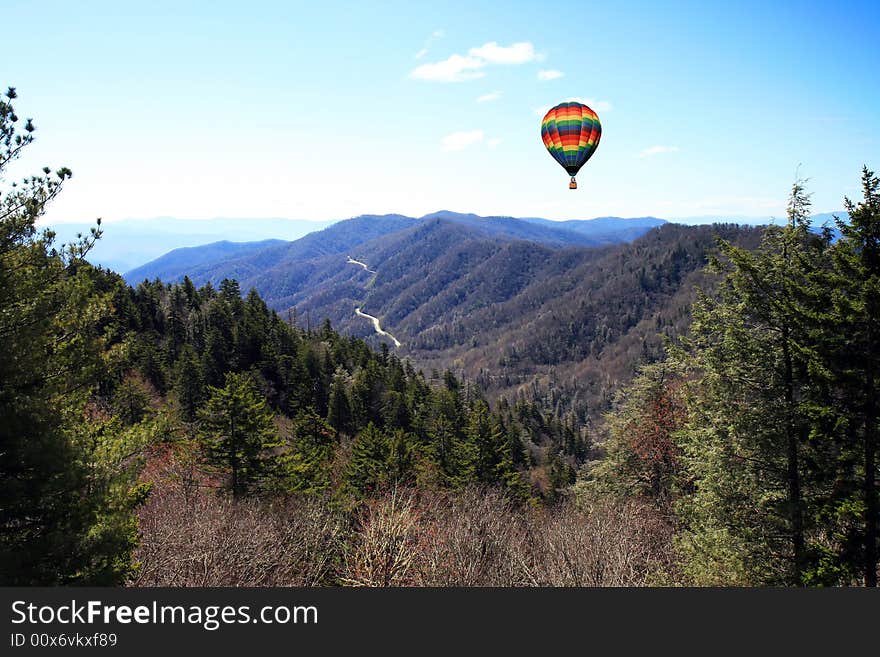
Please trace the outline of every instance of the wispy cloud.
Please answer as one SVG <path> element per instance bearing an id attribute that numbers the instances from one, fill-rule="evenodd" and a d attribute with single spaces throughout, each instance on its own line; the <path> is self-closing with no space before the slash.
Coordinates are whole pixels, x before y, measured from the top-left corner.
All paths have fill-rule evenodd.
<path id="1" fill-rule="evenodd" d="M 498 138 L 492 138 L 487 141 L 487 144 L 489 148 L 496 148 L 502 141 L 502 139 Z"/>
<path id="2" fill-rule="evenodd" d="M 500 98 L 502 94 L 500 91 L 494 91 L 480 96 L 475 100 L 479 103 L 490 102 L 496 100 Z"/>
<path id="3" fill-rule="evenodd" d="M 501 46 L 496 42 L 490 42 L 480 46 L 469 49 L 467 55 L 454 54 L 442 61 L 420 65 L 409 74 L 411 78 L 433 81 L 446 82 L 458 82 L 476 79 L 486 75 L 482 69 L 491 64 L 522 64 L 537 59 L 533 44 L 526 42 L 515 43 L 510 46 Z M 416 55 L 418 59 L 428 53 L 426 47 Z"/>
<path id="4" fill-rule="evenodd" d="M 443 151 L 458 151 L 463 150 L 471 146 L 484 140 L 484 134 L 483 130 L 472 130 L 470 131 L 463 131 L 455 132 L 445 136 L 441 141 L 441 147 Z"/>
<path id="5" fill-rule="evenodd" d="M 469 55 L 485 60 L 487 62 L 495 64 L 520 64 L 532 61 L 536 58 L 536 54 L 533 44 L 529 42 L 518 42 L 506 47 L 497 45 L 499 44 L 493 41 L 469 50 Z"/>
<path id="6" fill-rule="evenodd" d="M 542 81 L 548 81 L 560 78 L 564 76 L 564 73 L 558 70 L 552 69 L 547 70 L 540 70 L 538 73 L 538 79 Z"/>
<path id="7" fill-rule="evenodd" d="M 612 105 L 610 102 L 591 98 L 572 97 L 567 100 L 583 103 L 596 112 L 607 112 L 612 110 Z"/>
<path id="8" fill-rule="evenodd" d="M 611 102 L 590 98 L 570 97 L 561 102 L 578 102 L 586 105 L 598 113 L 610 112 L 613 108 Z M 543 117 L 554 105 L 546 105 L 534 109 L 534 113 L 536 116 Z"/>
<path id="9" fill-rule="evenodd" d="M 421 59 L 428 54 L 429 51 L 434 42 L 444 36 L 443 30 L 435 30 L 425 41 L 423 47 L 415 54 L 415 59 Z"/>
<path id="10" fill-rule="evenodd" d="M 445 82 L 459 82 L 483 77 L 485 73 L 479 69 L 485 66 L 485 62 L 477 58 L 455 54 L 444 60 L 434 63 L 424 64 L 411 71 L 410 77 L 423 80 Z"/>
<path id="11" fill-rule="evenodd" d="M 643 158 L 666 153 L 678 152 L 680 150 L 677 146 L 655 145 L 642 150 L 637 157 Z"/>

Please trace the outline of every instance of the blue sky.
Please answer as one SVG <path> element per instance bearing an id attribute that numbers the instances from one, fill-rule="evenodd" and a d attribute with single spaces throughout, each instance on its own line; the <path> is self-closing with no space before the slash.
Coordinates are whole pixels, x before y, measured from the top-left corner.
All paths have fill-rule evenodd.
<path id="1" fill-rule="evenodd" d="M 632 2 L 360 2 L 39 2 L 5 0 L 1 83 L 19 88 L 19 113 L 36 119 L 38 140 L 14 171 L 22 175 L 44 164 L 71 166 L 75 176 L 48 215 L 52 221 L 112 220 L 130 217 L 276 217 L 334 219 L 365 213 L 399 212 L 415 216 L 440 209 L 565 219 L 604 216 L 780 215 L 797 167 L 809 181 L 816 211 L 840 209 L 843 195 L 857 196 L 861 164 L 880 168 L 880 89 L 876 74 L 880 51 L 880 2 L 680 3 Z M 580 190 L 568 191 L 566 174 L 544 150 L 539 135 L 541 110 L 568 98 L 586 99 L 603 121 L 602 144 L 578 177 Z"/>

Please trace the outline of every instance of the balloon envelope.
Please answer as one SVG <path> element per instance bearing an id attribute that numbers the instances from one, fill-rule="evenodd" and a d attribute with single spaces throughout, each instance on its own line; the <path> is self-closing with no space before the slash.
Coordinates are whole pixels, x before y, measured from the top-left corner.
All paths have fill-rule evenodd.
<path id="1" fill-rule="evenodd" d="M 573 177 L 590 158 L 598 146 L 601 135 L 601 125 L 597 114 L 585 104 L 572 101 L 560 103 L 548 111 L 542 120 L 541 135 L 545 146 L 555 160 Z"/>

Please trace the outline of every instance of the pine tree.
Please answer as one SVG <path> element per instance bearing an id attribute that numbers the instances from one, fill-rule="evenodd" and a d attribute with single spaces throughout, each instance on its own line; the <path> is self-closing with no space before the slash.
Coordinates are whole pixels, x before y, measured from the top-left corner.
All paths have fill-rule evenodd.
<path id="1" fill-rule="evenodd" d="M 205 390 L 201 365 L 193 348 L 188 345 L 183 349 L 180 357 L 175 365 L 175 377 L 174 390 L 185 422 L 194 422 L 197 418 L 198 409 L 204 400 Z"/>
<path id="2" fill-rule="evenodd" d="M 65 167 L 52 174 L 48 168 L 3 191 L 0 203 L 0 382 L 0 585 L 119 584 L 131 573 L 132 507 L 142 498 L 129 496 L 133 473 L 116 462 L 123 437 L 117 422 L 96 441 L 87 434 L 96 410 L 89 402 L 104 374 L 108 349 L 104 328 L 113 324 L 111 303 L 115 290 L 98 293 L 96 271 L 82 258 L 100 236 L 100 223 L 85 237 L 65 247 L 57 246 L 50 231 L 38 232 L 35 222 L 72 174 Z M 10 88 L 0 100 L 0 182 L 9 164 L 33 141 L 34 125 L 28 119 L 21 134 L 13 104 L 15 90 Z"/>
<path id="3" fill-rule="evenodd" d="M 278 436 L 273 421 L 273 416 L 251 377 L 245 374 L 228 373 L 224 388 L 209 387 L 209 400 L 200 412 L 201 426 L 201 436 L 208 462 L 229 476 L 229 488 L 235 498 L 244 495 L 258 488 L 267 470 L 266 455 L 267 450 L 278 443 Z"/>
<path id="4" fill-rule="evenodd" d="M 832 291 L 832 319 L 838 321 L 834 331 L 840 336 L 831 366 L 836 372 L 843 390 L 840 402 L 847 410 L 847 440 L 853 464 L 859 463 L 861 486 L 854 490 L 849 503 L 844 499 L 841 504 L 854 510 L 861 506 L 861 553 L 859 558 L 864 586 L 876 587 L 878 571 L 878 526 L 880 522 L 880 507 L 877 488 L 878 468 L 877 456 L 880 426 L 878 391 L 880 372 L 880 179 L 865 167 L 862 173 L 863 200 L 857 204 L 845 199 L 849 222 L 837 222 L 842 238 L 834 249 L 834 275 L 826 283 Z"/>
<path id="5" fill-rule="evenodd" d="M 335 444 L 333 428 L 312 411 L 300 412 L 293 421 L 288 435 L 282 442 L 282 449 L 274 460 L 276 487 L 285 492 L 318 493 L 325 491 L 331 484 L 330 476 Z"/>
<path id="6" fill-rule="evenodd" d="M 112 404 L 115 413 L 125 425 L 137 424 L 142 421 L 150 409 L 151 401 L 151 393 L 148 383 L 136 373 L 131 372 L 123 380 L 114 392 Z"/>
<path id="7" fill-rule="evenodd" d="M 767 227 L 761 247 L 753 253 L 723 242 L 721 248 L 729 263 L 717 300 L 704 295 L 694 306 L 692 365 L 699 374 L 696 396 L 688 409 L 688 420 L 683 435 L 683 462 L 695 492 L 682 500 L 681 510 L 690 523 L 684 537 L 694 564 L 714 562 L 716 570 L 736 571 L 750 582 L 803 585 L 810 567 L 807 537 L 816 518 L 807 515 L 820 492 L 815 470 L 805 466 L 820 459 L 821 446 L 808 441 L 811 430 L 808 411 L 814 386 L 813 321 L 808 311 L 815 291 L 811 285 L 812 270 L 827 263 L 827 241 L 808 232 L 809 200 L 800 181 L 793 186 L 789 204 L 789 223 L 785 228 Z"/>
<path id="8" fill-rule="evenodd" d="M 351 456 L 344 472 L 344 479 L 349 490 L 358 496 L 377 490 L 389 481 L 389 464 L 391 452 L 388 436 L 373 424 L 369 423 L 367 427 L 356 436 L 352 444 Z"/>
<path id="9" fill-rule="evenodd" d="M 352 430 L 352 414 L 347 391 L 346 378 L 343 370 L 338 369 L 331 384 L 328 405 L 328 409 L 327 422 L 335 429 L 337 437 L 340 434 L 349 434 Z"/>
<path id="10" fill-rule="evenodd" d="M 590 486 L 600 492 L 623 498 L 636 497 L 644 499 L 665 514 L 672 514 L 680 465 L 680 457 L 676 434 L 684 423 L 685 413 L 681 376 L 672 360 L 644 366 L 634 380 L 617 395 L 614 408 L 606 416 L 607 437 L 602 444 L 604 454 L 602 460 L 591 469 Z"/>
<path id="11" fill-rule="evenodd" d="M 226 373 L 233 370 L 234 364 L 234 329 L 233 314 L 228 303 L 224 299 L 220 298 L 210 304 L 206 320 L 206 327 L 205 348 L 203 356 L 203 370 L 206 382 L 210 385 L 217 386 L 224 382 Z"/>

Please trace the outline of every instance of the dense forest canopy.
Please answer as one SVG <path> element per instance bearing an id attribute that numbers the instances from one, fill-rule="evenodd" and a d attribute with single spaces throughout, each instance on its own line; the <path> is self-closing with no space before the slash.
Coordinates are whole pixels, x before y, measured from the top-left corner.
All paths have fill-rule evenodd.
<path id="1" fill-rule="evenodd" d="M 472 279 L 473 294 L 491 296 L 458 324 L 507 325 L 495 335 L 498 360 L 473 379 L 442 367 L 434 369 L 336 331 L 328 319 L 303 328 L 232 278 L 210 283 L 146 281 L 131 287 L 116 273 L 89 264 L 83 257 L 101 236 L 100 224 L 73 244 L 61 245 L 34 224 L 72 173 L 63 167 L 8 186 L 0 199 L 0 582 L 4 584 L 573 585 L 698 584 L 877 585 L 877 383 L 880 287 L 880 181 L 864 168 L 862 201 L 846 203 L 850 219 L 839 224 L 840 237 L 808 229 L 809 196 L 799 180 L 791 190 L 788 225 L 764 230 L 662 228 L 626 250 L 580 255 L 517 242 L 502 246 L 509 268 L 521 261 L 560 268 L 551 278 L 559 304 L 518 335 L 514 311 L 543 289 L 539 276 L 515 295 Z M 513 395 L 484 393 L 502 360 L 505 367 L 570 363 L 564 378 Z M 0 103 L 0 174 L 33 141 L 34 125 L 17 117 L 11 88 Z M 590 398 L 590 410 L 609 408 L 602 422 L 589 426 L 581 408 L 566 398 L 576 383 L 599 387 L 610 408 Z M 620 342 L 613 359 L 616 380 L 600 383 L 602 354 Z M 590 289 L 588 272 L 610 268 L 618 285 Z M 462 344 L 458 337 L 425 332 L 422 341 L 442 341 L 445 348 Z M 627 371 L 635 360 L 643 364 L 632 382 Z"/>

